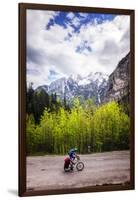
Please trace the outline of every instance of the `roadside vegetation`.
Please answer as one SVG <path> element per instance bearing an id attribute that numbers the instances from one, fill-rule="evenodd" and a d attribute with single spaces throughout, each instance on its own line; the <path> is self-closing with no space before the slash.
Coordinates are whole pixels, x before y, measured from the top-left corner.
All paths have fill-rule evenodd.
<path id="1" fill-rule="evenodd" d="M 71 104 L 72 105 L 68 105 L 65 98 L 62 102 L 57 98 L 56 94 L 49 95 L 43 91 L 35 92 L 30 88 L 27 93 L 27 103 L 26 126 L 26 136 L 27 154 L 29 155 L 38 154 L 36 155 L 47 154 L 64 154 L 68 153 L 69 149 L 73 147 L 78 147 L 79 153 L 88 153 L 88 146 L 91 152 L 99 152 L 117 150 L 124 150 L 129 149 L 129 138 L 130 120 L 129 116 L 125 113 L 123 107 L 114 101 L 98 106 L 95 105 L 92 99 L 87 99 L 82 102 L 79 98 L 74 98 Z"/>

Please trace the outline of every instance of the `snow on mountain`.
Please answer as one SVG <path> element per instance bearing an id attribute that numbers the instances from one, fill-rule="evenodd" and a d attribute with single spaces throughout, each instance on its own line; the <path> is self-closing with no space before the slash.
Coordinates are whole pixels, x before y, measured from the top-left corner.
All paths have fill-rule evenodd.
<path id="1" fill-rule="evenodd" d="M 71 74 L 68 79 L 71 79 L 77 83 L 83 78 L 81 75 L 77 74 Z"/>
<path id="2" fill-rule="evenodd" d="M 78 83 L 78 85 L 85 85 L 90 84 L 91 81 L 87 79 L 83 78 L 85 79 L 80 80 Z"/>
<path id="3" fill-rule="evenodd" d="M 62 100 L 65 98 L 68 101 L 75 97 L 82 97 L 82 99 L 84 99 L 93 98 L 96 104 L 107 102 L 111 100 L 116 100 L 119 102 L 129 102 L 129 91 L 130 93 L 129 84 L 129 78 L 128 80 L 129 74 L 130 57 L 130 53 L 129 52 L 118 64 L 116 68 L 109 77 L 107 75 L 100 72 L 90 73 L 86 76 L 82 76 L 78 74 L 75 74 L 71 75 L 67 78 L 64 77 L 54 81 L 49 85 L 45 85 L 39 86 L 36 90 L 41 91 L 39 90 L 44 90 L 49 94 L 56 93 L 58 97 Z"/>
<path id="4" fill-rule="evenodd" d="M 67 83 L 67 79 L 64 77 L 62 78 L 61 78 L 52 82 L 49 86 L 49 92 L 51 93 L 60 92 L 58 93 L 63 93 L 64 94 L 65 87 Z"/>
<path id="5" fill-rule="evenodd" d="M 87 76 L 83 77 L 78 83 L 78 85 L 86 85 L 91 83 L 92 82 L 96 82 L 98 86 L 98 87 L 104 82 L 102 81 L 107 81 L 108 77 L 107 75 L 100 72 L 98 72 L 92 73 L 92 72 Z"/>
<path id="6" fill-rule="evenodd" d="M 46 88 L 46 92 L 50 93 L 49 94 L 55 93 L 61 98 L 59 99 L 63 99 L 66 97 L 67 100 L 69 100 L 73 98 L 74 97 L 78 97 L 82 96 L 85 99 L 89 98 L 93 98 L 95 99 L 95 103 L 99 104 L 101 102 L 100 97 L 101 92 L 106 85 L 108 77 L 108 76 L 100 72 L 95 72 L 97 73 L 91 73 L 86 76 L 83 77 L 78 74 L 76 75 L 71 75 L 67 78 L 64 77 L 54 81 L 48 86 L 45 87 L 43 86 L 42 85 L 43 89 Z M 39 88 L 41 87 L 40 85 Z"/>

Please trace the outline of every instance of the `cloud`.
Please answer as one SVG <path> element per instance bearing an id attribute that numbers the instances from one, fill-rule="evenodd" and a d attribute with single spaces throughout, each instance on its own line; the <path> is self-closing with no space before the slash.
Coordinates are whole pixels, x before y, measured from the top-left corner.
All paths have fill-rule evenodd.
<path id="1" fill-rule="evenodd" d="M 74 17 L 71 23 L 73 25 L 76 27 L 80 25 L 81 21 L 78 17 Z"/>
<path id="2" fill-rule="evenodd" d="M 92 20 L 87 20 L 88 17 L 90 19 L 90 14 L 80 13 L 77 15 L 71 12 L 66 15 L 65 19 L 64 24 L 66 21 L 66 28 L 62 25 L 61 21 L 64 19 L 60 20 L 60 24 L 54 23 L 56 17 L 59 17 L 60 12 L 46 11 L 28 10 L 27 13 L 27 82 L 34 82 L 34 87 L 44 84 L 48 84 L 55 79 L 65 76 L 66 77 L 72 74 L 86 75 L 91 72 L 99 71 L 108 74 L 110 74 L 115 68 L 120 59 L 128 53 L 130 49 L 130 26 L 129 28 L 130 21 L 129 16 L 122 16 L 124 15 L 115 16 L 112 20 L 108 20 L 108 16 L 105 21 L 103 20 L 98 23 L 97 16 Z M 54 20 L 52 25 L 49 30 L 46 27 L 50 20 Z M 72 25 L 79 27 L 78 31 L 74 31 L 74 27 Z M 86 19 L 87 23 L 83 22 L 82 18 Z M 70 19 L 67 21 L 66 19 Z M 53 73 L 57 73 L 54 75 Z"/>
<path id="3" fill-rule="evenodd" d="M 45 55 L 42 50 L 41 52 L 41 49 L 36 49 L 29 46 L 27 46 L 27 61 L 28 63 L 33 62 L 39 65 L 41 65 L 44 61 L 44 57 Z"/>
<path id="4" fill-rule="evenodd" d="M 73 19 L 75 15 L 73 14 L 75 13 L 70 12 L 67 14 L 67 18 L 71 20 Z"/>
<path id="5" fill-rule="evenodd" d="M 86 18 L 88 15 L 89 14 L 83 13 L 79 13 L 79 14 L 82 18 Z"/>

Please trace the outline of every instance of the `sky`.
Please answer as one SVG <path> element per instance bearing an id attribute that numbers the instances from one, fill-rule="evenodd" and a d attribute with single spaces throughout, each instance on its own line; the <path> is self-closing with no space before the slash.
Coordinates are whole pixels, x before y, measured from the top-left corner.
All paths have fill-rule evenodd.
<path id="1" fill-rule="evenodd" d="M 105 74 L 110 75 L 117 66 L 118 62 L 130 51 L 130 17 L 126 15 L 118 15 L 89 13 L 49 11 L 34 10 L 28 9 L 27 12 L 27 57 L 26 61 L 27 75 L 27 83 L 33 82 L 34 88 L 35 88 L 41 85 L 48 84 L 48 85 L 53 81 L 62 77 L 68 77 L 71 75 L 75 75 L 79 74 L 82 76 L 86 76 L 92 72 L 101 72 Z"/>

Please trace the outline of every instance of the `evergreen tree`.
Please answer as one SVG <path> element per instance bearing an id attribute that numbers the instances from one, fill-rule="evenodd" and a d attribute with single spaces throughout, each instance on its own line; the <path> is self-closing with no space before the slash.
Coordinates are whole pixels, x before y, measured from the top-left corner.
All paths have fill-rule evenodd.
<path id="1" fill-rule="evenodd" d="M 34 90 L 32 86 L 33 86 L 33 83 L 30 83 L 28 89 L 27 88 L 26 99 L 26 111 L 28 114 L 32 114 L 33 112 L 33 98 Z"/>

